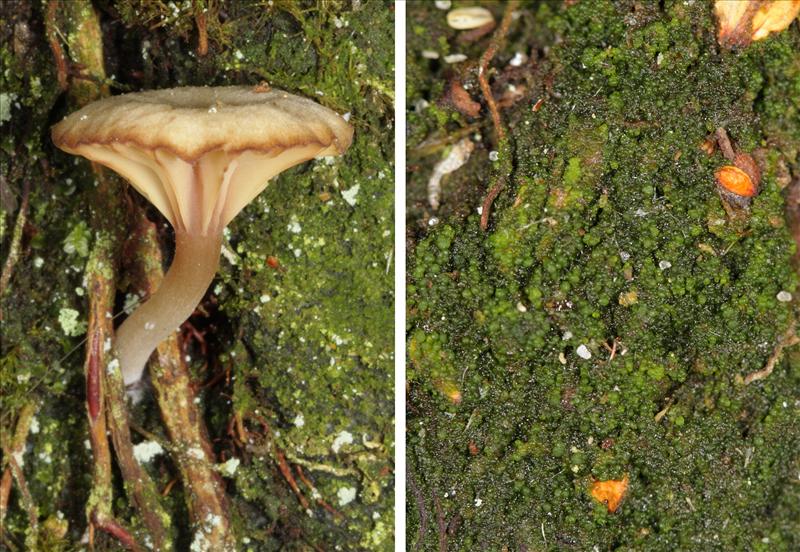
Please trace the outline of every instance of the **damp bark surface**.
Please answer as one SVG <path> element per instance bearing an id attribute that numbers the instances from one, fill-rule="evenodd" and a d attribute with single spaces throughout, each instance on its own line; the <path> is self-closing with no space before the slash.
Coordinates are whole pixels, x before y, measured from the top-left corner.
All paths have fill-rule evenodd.
<path id="1" fill-rule="evenodd" d="M 792 550 L 800 546 L 800 426 L 800 353 L 795 343 L 798 291 L 796 228 L 800 115 L 796 91 L 800 78 L 800 32 L 796 21 L 785 31 L 737 51 L 720 49 L 710 2 L 616 2 L 522 2 L 485 73 L 478 69 L 498 30 L 476 38 L 447 26 L 446 12 L 431 4 L 409 6 L 408 13 L 408 409 L 408 543 L 414 550 Z M 714 170 L 729 163 L 716 145 L 715 130 L 723 126 L 738 149 L 754 156 L 762 171 L 761 189 L 747 210 L 727 208 L 715 185 Z M 475 146 L 461 167 L 441 178 L 438 210 L 430 206 L 428 182 L 436 167 L 464 137 Z M 507 139 L 501 142 L 479 81 L 487 77 Z M 623 500 L 593 498 L 592 488 L 625 488 Z M 454 102 L 453 81 L 482 106 L 477 114 L 469 101 Z M 505 183 L 486 214 L 484 199 L 498 181 Z M 500 23 L 504 6 L 480 1 Z M 747 378 L 770 364 L 774 369 L 763 379 Z"/>
<path id="2" fill-rule="evenodd" d="M 110 468 L 107 447 L 93 455 L 91 439 L 102 439 L 101 425 L 89 426 L 85 372 L 87 336 L 100 356 L 106 357 L 110 325 L 88 310 L 94 281 L 111 282 L 117 289 L 106 289 L 117 325 L 124 311 L 153 290 L 149 278 L 171 263 L 175 237 L 165 220 L 117 176 L 106 171 L 109 186 L 127 191 L 110 207 L 97 204 L 98 177 L 89 163 L 60 153 L 49 141 L 49 127 L 73 109 L 66 94 L 86 83 L 113 93 L 182 86 L 219 85 L 271 86 L 310 98 L 348 117 L 356 136 L 346 159 L 318 159 L 281 174 L 223 233 L 218 275 L 189 321 L 150 360 L 161 368 L 144 397 L 129 413 L 133 453 L 157 489 L 158 516 L 176 550 L 202 550 L 219 526 L 220 511 L 208 508 L 204 496 L 227 509 L 224 530 L 238 550 L 393 549 L 393 529 L 393 363 L 393 11 L 389 2 L 240 1 L 234 2 L 27 2 L 6 2 L 0 21 L 0 179 L 2 258 L 2 446 L 16 457 L 25 483 L 23 492 L 11 473 L 2 479 L 3 548 L 72 551 L 86 537 L 89 505 L 108 523 L 93 534 L 96 550 L 121 550 L 129 535 L 147 547 L 146 527 L 117 470 Z M 81 55 L 86 50 L 100 52 L 106 76 L 99 80 Z M 88 385 L 90 414 L 107 401 L 94 380 Z M 99 19 L 99 33 L 92 36 L 78 23 L 90 15 Z M 99 341 L 85 332 L 99 325 L 105 329 Z M 189 441 L 211 444 L 202 450 L 184 446 Z M 181 483 L 187 480 L 208 485 L 187 489 Z M 111 212 L 123 213 L 118 221 L 108 219 Z M 180 418 L 196 411 L 203 419 Z M 26 437 L 22 450 L 13 435 Z M 162 421 L 163 408 L 175 414 Z"/>

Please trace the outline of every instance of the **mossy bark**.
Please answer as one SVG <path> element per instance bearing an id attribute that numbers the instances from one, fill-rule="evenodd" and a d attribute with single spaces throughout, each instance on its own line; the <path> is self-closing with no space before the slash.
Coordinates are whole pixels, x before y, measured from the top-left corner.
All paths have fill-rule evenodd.
<path id="1" fill-rule="evenodd" d="M 770 376 L 746 385 L 748 375 L 767 366 L 798 318 L 798 274 L 792 259 L 796 249 L 786 217 L 800 170 L 800 105 L 795 91 L 800 81 L 800 36 L 796 21 L 788 30 L 736 52 L 719 48 L 710 2 L 648 2 L 524 2 L 488 71 L 511 147 L 498 147 L 486 108 L 475 118 L 459 113 L 445 97 L 454 77 L 482 103 L 476 70 L 491 37 L 464 41 L 432 3 L 409 8 L 408 31 L 410 199 L 409 322 L 409 543 L 418 550 L 603 550 L 620 548 L 639 550 L 794 550 L 800 543 L 799 429 L 800 355 L 796 346 L 783 348 Z M 715 185 L 713 171 L 728 162 L 715 147 L 714 130 L 724 126 L 737 149 L 755 156 L 763 174 L 760 192 L 747 209 L 730 215 Z M 468 163 L 442 181 L 441 207 L 435 214 L 426 203 L 426 180 L 446 148 L 466 133 L 476 144 Z M 624 480 L 630 482 L 620 507 L 613 513 L 589 494 L 594 481 Z M 498 164 L 512 167 L 482 231 L 477 210 L 499 173 Z M 461 64 L 442 61 L 454 52 L 467 56 Z M 484 2 L 499 22 L 503 6 Z"/>
<path id="2" fill-rule="evenodd" d="M 89 271 L 109 268 L 86 263 L 110 235 L 96 232 L 90 218 L 107 214 L 95 199 L 96 177 L 89 164 L 58 152 L 49 141 L 49 126 L 69 111 L 63 89 L 87 81 L 115 92 L 186 85 L 268 84 L 310 97 L 349 117 L 357 132 L 345 159 L 313 161 L 283 174 L 231 224 L 224 237 L 220 273 L 198 311 L 183 329 L 180 352 L 196 395 L 191 400 L 207 425 L 215 466 L 193 467 L 224 488 L 237 547 L 243 550 L 332 548 L 389 550 L 393 542 L 392 316 L 393 110 L 393 14 L 390 3 L 381 1 L 207 2 L 96 1 L 107 79 L 97 79 L 88 64 L 76 62 L 85 45 L 66 25 L 47 25 L 50 3 L 19 1 L 6 4 L 0 17 L 0 109 L 3 218 L 0 233 L 4 261 L 9 254 L 25 181 L 30 183 L 30 200 L 17 260 L 2 298 L 2 430 L 13 431 L 19 409 L 33 400 L 38 405 L 23 468 L 32 499 L 38 507 L 40 547 L 55 550 L 76 548 L 86 532 L 85 504 L 110 495 L 90 497 L 92 458 L 89 450 L 83 344 L 88 321 Z M 174 532 L 176 549 L 202 548 L 218 514 L 194 519 L 191 491 L 174 482 L 193 469 L 161 454 L 143 464 L 159 491 L 166 512 L 161 521 Z M 180 431 L 199 436 L 203 425 L 164 428 L 152 391 L 132 411 L 133 442 L 181 440 Z M 126 221 L 106 221 L 123 235 L 121 270 L 115 280 L 114 316 L 144 292 L 130 266 L 135 253 Z M 4 530 L 8 545 L 21 547 L 31 523 L 13 485 Z M 173 237 L 161 217 L 130 189 L 122 199 L 127 213 L 145 212 L 155 224 L 166 260 L 171 253 Z M 113 473 L 114 519 L 128 522 L 139 536 L 140 516 L 126 499 L 120 475 Z M 122 541 L 103 532 L 94 533 L 95 545 L 116 548 Z M 163 399 L 187 400 L 161 389 Z M 60 8 L 58 18 L 73 16 Z"/>

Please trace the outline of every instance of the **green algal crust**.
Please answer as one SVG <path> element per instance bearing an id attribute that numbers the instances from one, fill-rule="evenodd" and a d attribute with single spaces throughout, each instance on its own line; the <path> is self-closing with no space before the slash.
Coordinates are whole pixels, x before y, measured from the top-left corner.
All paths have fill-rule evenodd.
<path id="1" fill-rule="evenodd" d="M 317 160 L 283 173 L 226 231 L 220 274 L 212 286 L 218 327 L 210 330 L 201 316 L 198 323 L 215 357 L 208 365 L 221 371 L 230 366 L 231 385 L 222 382 L 200 394 L 212 439 L 223 458 L 238 457 L 242 462 L 226 482 L 241 549 L 255 551 L 294 547 L 389 550 L 393 547 L 393 241 L 393 12 L 389 2 L 234 2 L 221 14 L 218 3 L 209 4 L 207 55 L 198 57 L 194 3 L 172 3 L 124 0 L 111 8 L 101 2 L 107 74 L 113 74 L 117 90 L 210 84 L 217 85 L 267 82 L 272 86 L 310 97 L 348 117 L 355 128 L 355 140 L 344 158 Z M 12 431 L 17 409 L 33 397 L 39 403 L 40 434 L 30 436 L 25 471 L 41 520 L 62 514 L 70 529 L 52 541 L 66 549 L 77 546 L 86 525 L 84 504 L 89 498 L 91 456 L 87 448 L 81 338 L 65 335 L 58 318 L 63 308 L 81 313 L 76 322 L 86 321 L 86 290 L 82 288 L 87 256 L 98 238 L 87 231 L 94 178 L 88 165 L 56 152 L 49 141 L 49 126 L 65 113 L 59 98 L 52 52 L 37 28 L 45 14 L 41 3 L 20 2 L 0 17 L 3 101 L 11 97 L 10 121 L 2 121 L 0 164 L 4 174 L 2 257 L 6 255 L 18 205 L 7 204 L 6 182 L 17 201 L 23 178 L 31 180 L 30 210 L 22 254 L 8 293 L 2 297 L 2 431 Z M 188 525 L 181 486 L 175 485 L 163 502 L 172 518 L 163 521 L 178 532 L 176 547 L 188 549 L 196 535 Z M 29 523 L 13 492 L 4 530 L 21 543 Z M 161 491 L 177 474 L 165 453 L 144 465 Z M 134 410 L 134 423 L 164 439 L 155 405 L 148 400 Z M 277 466 L 276 448 L 283 452 L 312 512 L 305 511 Z M 237 446 L 226 428 L 239 413 L 254 441 Z M 138 528 L 139 521 L 116 487 L 114 513 Z M 211 378 L 197 349 L 188 350 L 200 385 Z M 328 511 L 298 475 L 296 465 L 315 488 Z M 268 439 L 253 416 L 263 416 L 272 431 Z"/>
<path id="2" fill-rule="evenodd" d="M 495 204 L 489 232 L 481 233 L 475 211 L 491 180 L 491 124 L 482 127 L 484 147 L 444 185 L 460 192 L 444 198 L 443 212 L 470 215 L 446 217 L 414 246 L 409 263 L 409 376 L 411 384 L 408 454 L 413 476 L 408 498 L 409 540 L 433 549 L 445 538 L 450 549 L 627 549 L 790 550 L 800 546 L 800 487 L 797 483 L 800 453 L 800 355 L 791 349 L 765 381 L 744 386 L 741 377 L 763 368 L 780 338 L 797 318 L 798 277 L 790 262 L 796 247 L 784 222 L 786 169 L 797 171 L 799 133 L 800 37 L 796 27 L 738 53 L 720 52 L 715 43 L 713 18 L 707 2 L 666 2 L 665 7 L 582 1 L 572 6 L 526 4 L 495 65 L 502 68 L 515 54 L 558 34 L 562 39 L 532 71 L 528 96 L 504 114 L 514 146 L 511 184 Z M 699 147 L 722 125 L 743 151 L 754 152 L 763 169 L 762 190 L 744 217 L 730 221 L 714 186 L 713 170 L 726 162 L 719 152 L 709 155 Z M 410 104 L 425 96 L 434 105 L 438 89 L 427 81 L 442 79 L 418 54 L 441 43 L 443 12 L 415 7 L 409 19 L 431 23 L 409 34 Z M 610 514 L 587 493 L 592 480 L 619 479 L 629 474 L 629 492 L 618 513 Z M 420 108 L 410 117 L 412 146 L 421 143 L 442 120 L 438 109 Z M 409 183 L 412 196 L 423 190 L 430 166 L 426 158 Z M 450 110 L 451 132 L 475 122 Z M 470 206 L 457 204 L 468 186 L 479 189 Z M 458 47 L 475 60 L 483 53 L 479 45 Z M 781 290 L 793 294 L 795 302 L 780 302 Z"/>

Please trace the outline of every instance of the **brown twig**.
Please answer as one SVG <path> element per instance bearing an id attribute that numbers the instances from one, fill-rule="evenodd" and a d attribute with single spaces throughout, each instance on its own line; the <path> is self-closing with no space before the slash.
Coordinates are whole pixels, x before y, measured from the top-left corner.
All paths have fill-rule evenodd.
<path id="1" fill-rule="evenodd" d="M 487 49 L 481 57 L 478 69 L 478 78 L 480 86 L 490 112 L 497 137 L 498 143 L 501 148 L 507 143 L 506 134 L 497 105 L 494 99 L 487 77 L 488 65 L 503 44 L 509 29 L 514 11 L 519 7 L 519 0 L 511 0 L 506 7 L 503 18 L 498 28 L 495 32 Z M 480 224 L 481 229 L 485 231 L 488 227 L 490 213 L 493 202 L 505 185 L 506 175 L 499 175 L 494 184 L 487 194 L 482 205 Z"/>
<path id="2" fill-rule="evenodd" d="M 511 0 L 506 7 L 503 18 L 498 28 L 494 34 L 488 48 L 481 57 L 478 69 L 478 78 L 480 86 L 490 111 L 499 142 L 504 141 L 506 136 L 497 106 L 494 99 L 487 77 L 488 65 L 496 54 L 504 42 L 509 29 L 513 14 L 519 6 L 519 0 Z"/>
<path id="3" fill-rule="evenodd" d="M 438 548 L 439 552 L 446 552 L 448 547 L 447 528 L 445 521 L 444 513 L 439 498 L 434 491 L 433 496 L 434 504 L 437 516 L 438 536 Z"/>
<path id="4" fill-rule="evenodd" d="M 732 146 L 729 138 L 725 129 L 721 127 L 716 129 L 715 134 L 721 151 L 726 159 L 733 161 L 735 158 L 735 153 Z"/>
<path id="5" fill-rule="evenodd" d="M 800 337 L 796 333 L 796 322 L 793 322 L 781 338 L 772 353 L 763 369 L 748 374 L 744 379 L 744 384 L 747 385 L 753 382 L 766 378 L 771 374 L 785 349 L 800 343 Z"/>
<path id="6" fill-rule="evenodd" d="M 305 474 L 300 465 L 294 465 L 299 478 L 312 492 L 312 494 L 319 494 L 316 488 Z M 320 496 L 317 500 L 317 503 L 324 509 L 336 518 L 342 518 L 343 514 L 335 509 Z"/>
<path id="7" fill-rule="evenodd" d="M 411 470 L 407 470 L 406 477 L 408 485 L 414 495 L 419 517 L 419 524 L 417 534 L 417 541 L 414 547 L 415 552 L 422 547 L 424 541 L 424 537 L 427 532 L 428 518 L 427 508 L 425 506 L 425 500 L 412 474 Z"/>
<path id="8" fill-rule="evenodd" d="M 15 267 L 19 259 L 23 233 L 26 222 L 29 203 L 30 187 L 30 183 L 26 178 L 23 182 L 22 197 L 13 232 L 8 255 L 4 264 L 2 272 L 0 276 L 0 297 L 4 294 L 9 283 Z M 0 320 L 2 320 L 2 313 L 0 310 Z"/>
<path id="9" fill-rule="evenodd" d="M 293 475 L 283 452 L 276 445 L 274 448 L 274 454 L 279 470 L 289 485 L 292 490 L 296 495 L 303 509 L 308 510 L 310 505 L 300 489 Z"/>
<path id="10" fill-rule="evenodd" d="M 121 544 L 129 550 L 137 552 L 144 549 L 139 545 L 131 534 L 129 530 L 113 518 L 105 518 L 95 516 L 92 520 L 93 526 L 108 533 L 118 540 Z"/>
<path id="11" fill-rule="evenodd" d="M 59 40 L 56 21 L 57 15 L 60 10 L 60 0 L 49 0 L 47 7 L 45 19 L 45 24 L 47 39 L 54 58 L 56 68 L 57 80 L 60 89 L 64 91 L 68 89 L 68 72 L 67 59 Z"/>
<path id="12" fill-rule="evenodd" d="M 483 201 L 480 222 L 481 229 L 485 231 L 488 227 L 489 217 L 491 208 L 494 201 L 499 194 L 503 187 L 505 182 L 502 176 L 489 191 Z"/>
<path id="13" fill-rule="evenodd" d="M 21 496 L 21 503 L 28 514 L 30 527 L 31 532 L 33 536 L 32 541 L 37 543 L 38 537 L 38 509 L 35 504 L 29 490 L 22 469 L 13 455 L 8 458 L 8 464 Z"/>
<path id="14" fill-rule="evenodd" d="M 3 442 L 4 463 L 8 464 L 0 484 L 0 530 L 5 528 L 5 519 L 12 481 L 16 481 L 21 495 L 21 502 L 30 515 L 32 532 L 36 535 L 37 518 L 35 506 L 26 485 L 24 477 L 16 459 L 21 458 L 24 453 L 28 436 L 36 409 L 35 403 L 31 402 L 24 405 L 20 410 L 13 435 L 9 443 Z"/>
<path id="15" fill-rule="evenodd" d="M 207 18 L 207 11 L 202 0 L 196 0 L 194 9 L 195 11 L 195 20 L 198 32 L 198 37 L 197 56 L 204 57 L 208 52 Z"/>

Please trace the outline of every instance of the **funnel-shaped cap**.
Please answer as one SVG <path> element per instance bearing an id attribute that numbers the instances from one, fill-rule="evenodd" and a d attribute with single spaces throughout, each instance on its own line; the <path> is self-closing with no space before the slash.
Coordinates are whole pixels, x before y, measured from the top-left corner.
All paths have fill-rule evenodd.
<path id="1" fill-rule="evenodd" d="M 264 189 L 269 179 L 284 170 L 314 157 L 342 154 L 350 144 L 353 130 L 338 114 L 310 100 L 275 89 L 262 91 L 262 87 L 233 86 L 229 87 L 188 87 L 126 94 L 95 102 L 68 116 L 52 128 L 53 141 L 59 148 L 107 166 L 123 176 L 167 217 L 176 229 L 193 234 L 206 234 L 220 231 L 245 206 Z"/>

